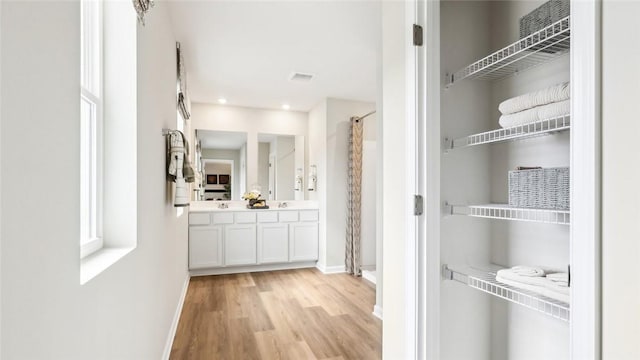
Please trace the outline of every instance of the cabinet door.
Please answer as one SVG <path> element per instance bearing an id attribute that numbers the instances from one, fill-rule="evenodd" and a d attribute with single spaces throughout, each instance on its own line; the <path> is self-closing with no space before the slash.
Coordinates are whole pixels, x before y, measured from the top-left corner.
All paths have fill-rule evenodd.
<path id="1" fill-rule="evenodd" d="M 256 224 L 234 224 L 234 225 L 225 225 L 225 244 L 224 248 L 225 252 L 225 265 L 247 265 L 256 264 L 257 260 L 256 255 Z"/>
<path id="2" fill-rule="evenodd" d="M 303 261 L 318 260 L 318 223 L 296 223 L 294 224 L 290 224 L 290 261 Z"/>
<path id="3" fill-rule="evenodd" d="M 289 224 L 272 223 L 267 224 L 258 224 L 258 263 L 277 263 L 288 262 L 289 258 Z"/>
<path id="4" fill-rule="evenodd" d="M 223 233 L 223 226 L 208 226 L 206 227 L 194 226 L 189 227 L 189 269 L 197 269 L 223 266 L 223 251 L 222 247 Z"/>

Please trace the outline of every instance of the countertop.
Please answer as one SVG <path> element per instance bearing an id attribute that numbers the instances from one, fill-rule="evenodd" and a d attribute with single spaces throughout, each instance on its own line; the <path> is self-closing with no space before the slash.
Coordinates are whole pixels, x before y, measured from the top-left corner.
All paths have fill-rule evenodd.
<path id="1" fill-rule="evenodd" d="M 191 201 L 189 208 L 189 212 L 193 213 L 202 212 L 232 212 L 247 211 L 251 212 L 286 211 L 309 210 L 317 210 L 319 209 L 317 201 L 307 200 L 309 201 L 268 201 L 266 202 L 270 209 L 247 209 L 247 201 Z M 218 207 L 223 203 L 229 206 L 227 208 L 222 208 Z M 288 205 L 282 208 L 278 207 L 281 203 L 285 203 Z"/>

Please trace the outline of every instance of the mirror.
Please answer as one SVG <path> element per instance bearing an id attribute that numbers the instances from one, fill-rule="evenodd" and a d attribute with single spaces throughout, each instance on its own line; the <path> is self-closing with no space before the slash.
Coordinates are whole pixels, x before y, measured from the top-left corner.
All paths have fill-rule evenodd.
<path id="1" fill-rule="evenodd" d="M 246 186 L 247 133 L 243 132 L 217 131 L 197 129 L 196 134 L 196 163 L 197 170 L 201 175 L 201 182 L 195 190 L 195 200 L 240 200 Z"/>
<path id="2" fill-rule="evenodd" d="M 285 135 L 258 133 L 258 155 L 257 178 L 263 197 L 269 200 L 276 200 L 280 201 L 291 200 L 304 200 L 304 136 Z"/>

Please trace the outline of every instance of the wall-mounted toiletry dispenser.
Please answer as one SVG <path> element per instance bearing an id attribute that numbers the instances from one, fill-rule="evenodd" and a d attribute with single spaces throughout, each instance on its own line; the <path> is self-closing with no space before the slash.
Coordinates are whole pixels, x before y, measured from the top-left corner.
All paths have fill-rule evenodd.
<path id="1" fill-rule="evenodd" d="M 316 165 L 310 165 L 309 168 L 308 187 L 308 191 L 316 191 L 317 183 L 317 169 Z"/>
<path id="2" fill-rule="evenodd" d="M 297 168 L 296 170 L 296 174 L 294 182 L 294 190 L 296 191 L 300 191 L 302 190 L 303 176 L 303 169 L 301 168 Z"/>

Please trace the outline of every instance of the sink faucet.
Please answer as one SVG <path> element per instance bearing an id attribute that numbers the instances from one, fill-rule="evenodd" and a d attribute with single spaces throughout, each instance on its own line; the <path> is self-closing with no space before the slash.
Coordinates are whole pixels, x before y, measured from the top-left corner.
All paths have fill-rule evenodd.
<path id="1" fill-rule="evenodd" d="M 227 209 L 228 207 L 228 203 L 222 202 L 218 204 L 218 208 L 223 209 Z"/>
<path id="2" fill-rule="evenodd" d="M 282 202 L 280 203 L 279 203 L 278 207 L 281 208 L 287 208 L 288 205 L 287 202 Z"/>

